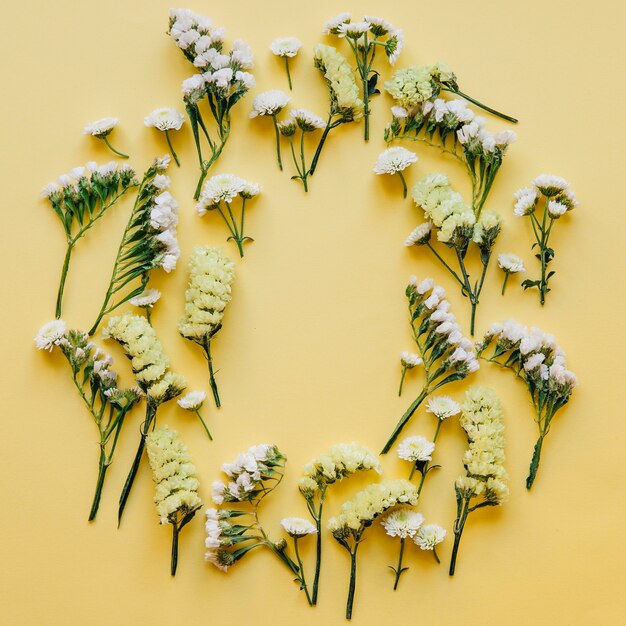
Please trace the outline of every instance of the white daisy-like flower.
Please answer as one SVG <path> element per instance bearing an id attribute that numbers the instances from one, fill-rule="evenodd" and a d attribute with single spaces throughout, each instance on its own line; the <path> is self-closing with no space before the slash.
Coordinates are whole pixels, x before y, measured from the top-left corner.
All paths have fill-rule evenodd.
<path id="1" fill-rule="evenodd" d="M 284 518 L 279 522 L 283 528 L 291 537 L 298 538 L 309 534 L 313 534 L 317 533 L 317 528 L 312 523 L 305 519 L 301 518 L 292 517 L 290 518 Z"/>
<path id="2" fill-rule="evenodd" d="M 405 438 L 398 446 L 398 458 L 411 462 L 420 462 L 431 461 L 435 447 L 435 443 L 422 436 L 417 435 Z"/>
<path id="3" fill-rule="evenodd" d="M 196 411 L 200 409 L 202 405 L 206 398 L 206 393 L 203 391 L 190 391 L 182 397 L 177 400 L 178 405 L 182 408 L 189 411 Z"/>
<path id="4" fill-rule="evenodd" d="M 147 289 L 140 295 L 130 299 L 129 301 L 131 305 L 142 308 L 151 308 L 158 301 L 161 296 L 161 292 L 156 289 Z"/>
<path id="5" fill-rule="evenodd" d="M 338 34 L 340 26 L 347 22 L 351 21 L 351 13 L 347 12 L 343 12 L 326 22 L 322 30 L 323 34 Z"/>
<path id="6" fill-rule="evenodd" d="M 83 134 L 90 135 L 97 137 L 102 137 L 110 133 L 119 123 L 119 118 L 115 117 L 105 117 L 92 122 L 86 125 L 83 130 Z"/>
<path id="7" fill-rule="evenodd" d="M 422 514 L 405 507 L 397 509 L 393 510 L 389 513 L 381 520 L 381 524 L 389 536 L 403 539 L 407 538 L 413 538 L 425 520 Z"/>
<path id="8" fill-rule="evenodd" d="M 65 322 L 61 320 L 55 320 L 43 325 L 33 340 L 37 349 L 42 349 L 52 351 L 53 347 L 64 337 L 67 331 L 67 326 Z"/>
<path id="9" fill-rule="evenodd" d="M 431 236 L 432 226 L 432 222 L 426 222 L 416 227 L 409 235 L 403 244 L 408 247 L 415 245 L 424 245 L 430 240 Z"/>
<path id="10" fill-rule="evenodd" d="M 513 131 L 509 130 L 505 130 L 500 132 L 495 135 L 495 141 L 496 145 L 500 147 L 504 147 L 509 145 L 513 143 L 517 140 L 517 134 Z"/>
<path id="11" fill-rule="evenodd" d="M 523 216 L 528 215 L 534 211 L 538 197 L 536 188 L 523 188 L 515 192 L 514 196 L 516 200 L 513 213 L 517 216 Z"/>
<path id="12" fill-rule="evenodd" d="M 548 213 L 553 219 L 557 219 L 567 212 L 568 206 L 564 203 L 558 201 L 554 199 L 550 199 L 548 203 Z"/>
<path id="13" fill-rule="evenodd" d="M 390 65 L 394 65 L 403 49 L 404 45 L 404 36 L 402 28 L 397 28 L 389 32 L 389 37 L 385 44 L 385 49 Z"/>
<path id="14" fill-rule="evenodd" d="M 290 115 L 295 121 L 300 128 L 306 132 L 315 130 L 325 128 L 326 122 L 320 117 L 306 109 L 299 108 L 301 109 L 293 109 L 290 111 Z"/>
<path id="15" fill-rule="evenodd" d="M 364 21 L 342 23 L 337 29 L 337 33 L 340 38 L 346 36 L 354 39 L 358 38 L 366 32 L 370 31 L 371 25 L 368 21 L 362 20 Z"/>
<path id="16" fill-rule="evenodd" d="M 446 534 L 446 530 L 440 526 L 435 524 L 428 524 L 421 527 L 413 538 L 416 545 L 420 547 L 423 550 L 433 550 L 437 544 L 441 543 L 445 538 Z"/>
<path id="17" fill-rule="evenodd" d="M 513 254 L 507 253 L 503 253 L 498 255 L 498 264 L 500 268 L 506 272 L 511 273 L 525 272 L 525 269 L 523 261 L 521 258 Z"/>
<path id="18" fill-rule="evenodd" d="M 395 30 L 393 26 L 386 20 L 380 17 L 374 16 L 365 16 L 363 19 L 371 25 L 371 30 L 375 35 L 379 36 L 383 36 L 386 34 Z"/>
<path id="19" fill-rule="evenodd" d="M 294 37 L 282 37 L 274 40 L 270 45 L 270 50 L 275 56 L 294 58 L 302 46 L 302 42 Z"/>
<path id="20" fill-rule="evenodd" d="M 149 115 L 144 118 L 144 124 L 148 127 L 154 127 L 161 131 L 174 130 L 179 130 L 184 122 L 184 116 L 174 108 L 164 108 L 166 107 L 153 110 Z"/>
<path id="21" fill-rule="evenodd" d="M 554 196 L 569 188 L 569 183 L 564 178 L 557 176 L 546 174 L 538 175 L 533 182 L 534 186 L 544 195 L 548 197 Z"/>
<path id="22" fill-rule="evenodd" d="M 217 206 L 221 201 L 229 203 L 239 194 L 243 191 L 246 185 L 246 181 L 239 177 L 231 174 L 219 174 L 205 181 L 199 201 L 196 206 L 199 215 L 203 215 L 207 208 Z"/>
<path id="23" fill-rule="evenodd" d="M 400 359 L 402 366 L 408 368 L 406 369 L 411 369 L 419 365 L 423 362 L 421 357 L 417 354 L 404 351 L 400 353 Z"/>
<path id="24" fill-rule="evenodd" d="M 383 151 L 379 156 L 373 170 L 377 175 L 386 174 L 394 174 L 404 170 L 418 160 L 417 154 L 403 147 L 392 147 Z"/>
<path id="25" fill-rule="evenodd" d="M 271 116 L 275 115 L 285 107 L 291 99 L 287 94 L 280 90 L 269 90 L 256 96 L 253 102 L 253 109 L 250 115 L 250 119 L 259 116 Z"/>
<path id="26" fill-rule="evenodd" d="M 462 410 L 459 404 L 451 398 L 447 396 L 434 396 L 428 400 L 426 411 L 432 413 L 442 421 L 447 418 L 458 414 Z M 462 348 L 458 348 L 457 350 L 462 350 Z"/>
<path id="27" fill-rule="evenodd" d="M 41 199 L 42 198 L 48 198 L 54 193 L 59 190 L 59 185 L 56 183 L 49 183 L 43 187 L 40 192 Z"/>

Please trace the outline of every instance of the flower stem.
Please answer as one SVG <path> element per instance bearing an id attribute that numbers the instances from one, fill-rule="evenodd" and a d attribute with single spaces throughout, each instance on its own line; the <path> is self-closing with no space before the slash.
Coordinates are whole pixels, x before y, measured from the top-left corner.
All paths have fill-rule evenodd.
<path id="1" fill-rule="evenodd" d="M 322 554 L 322 544 L 321 529 L 322 513 L 324 501 L 324 494 L 321 494 L 320 499 L 320 504 L 317 515 L 315 519 L 317 531 L 316 536 L 316 560 L 315 573 L 313 583 L 311 605 L 315 606 L 317 602 L 320 574 Z"/>
<path id="2" fill-rule="evenodd" d="M 304 571 L 304 567 L 299 553 L 298 542 L 298 537 L 294 537 L 294 548 L 297 561 L 299 569 L 299 577 L 302 589 L 304 590 L 309 606 L 312 606 L 312 600 L 306 583 Z"/>
<path id="3" fill-rule="evenodd" d="M 510 273 L 509 272 L 505 272 L 505 277 L 503 283 L 502 289 L 501 291 L 501 295 L 504 296 L 507 283 L 509 276 Z"/>
<path id="4" fill-rule="evenodd" d="M 63 264 L 56 304 L 55 315 L 56 319 L 61 318 L 62 306 L 62 302 L 65 284 L 71 257 L 75 241 L 69 241 Z"/>
<path id="5" fill-rule="evenodd" d="M 96 486 L 96 488 L 92 504 L 88 520 L 91 521 L 95 520 L 99 507 L 106 472 L 108 468 L 108 464 L 106 462 L 106 456 L 103 443 L 100 443 L 100 452 L 98 476 Z"/>
<path id="6" fill-rule="evenodd" d="M 496 116 L 506 120 L 513 123 L 517 123 L 518 119 L 515 118 L 502 113 L 486 105 L 485 105 L 457 89 L 458 90 L 450 90 L 446 89 L 446 91 L 451 91 L 461 97 L 477 106 L 486 111 Z"/>
<path id="7" fill-rule="evenodd" d="M 399 386 L 398 396 L 401 396 L 403 385 L 403 384 L 408 367 L 405 364 L 402 371 L 401 378 Z"/>
<path id="8" fill-rule="evenodd" d="M 208 363 L 210 384 L 213 394 L 217 409 L 221 407 L 221 404 L 218 390 L 213 368 L 213 363 L 210 348 L 210 338 L 205 336 L 204 343 L 204 347 L 206 356 Z"/>
<path id="9" fill-rule="evenodd" d="M 196 408 L 195 412 L 198 417 L 200 420 L 208 436 L 212 442 L 213 438 L 206 424 L 199 411 Z"/>
<path id="10" fill-rule="evenodd" d="M 398 585 L 400 577 L 404 570 L 402 566 L 403 556 L 405 545 L 405 538 L 403 537 L 400 541 L 400 547 L 398 563 L 397 568 L 395 571 L 394 591 L 397 590 Z"/>
<path id="11" fill-rule="evenodd" d="M 180 162 L 175 151 L 174 151 L 169 134 L 169 130 L 165 130 L 165 134 L 167 142 L 170 152 L 176 163 L 179 168 L 180 166 Z"/>
<path id="12" fill-rule="evenodd" d="M 172 522 L 173 534 L 172 539 L 171 562 L 171 575 L 175 576 L 177 568 L 178 560 L 179 529 L 178 525 L 175 521 L 173 524 Z"/>
<path id="13" fill-rule="evenodd" d="M 401 418 L 389 439 L 383 448 L 380 454 L 385 454 L 390 450 L 406 424 L 420 405 L 428 395 L 430 391 L 426 388 L 424 388 L 417 398 L 414 400 Z"/>
<path id="14" fill-rule="evenodd" d="M 110 150 L 117 155 L 122 158 L 127 159 L 129 158 L 129 156 L 117 150 L 112 146 L 107 137 L 103 135 L 102 138 Z"/>
<path id="15" fill-rule="evenodd" d="M 289 88 L 291 90 L 293 89 L 292 82 L 289 65 L 289 57 L 286 56 L 284 57 L 285 61 L 285 65 Z"/>
<path id="16" fill-rule="evenodd" d="M 357 541 L 353 551 L 350 552 L 351 560 L 350 581 L 346 609 L 346 619 L 350 620 L 352 616 L 353 605 L 356 586 L 357 560 L 357 552 L 359 544 Z"/>
<path id="17" fill-rule="evenodd" d="M 526 486 L 529 491 L 534 483 L 539 466 L 543 442 L 545 434 L 541 434 L 534 447 L 534 450 L 529 470 L 529 474 L 526 481 Z"/>
<path id="18" fill-rule="evenodd" d="M 312 176 L 315 170 L 321 153 L 325 142 L 329 133 L 333 126 L 332 123 L 332 114 L 330 114 L 326 125 L 312 161 L 309 169 L 308 174 Z"/>
<path id="19" fill-rule="evenodd" d="M 469 501 L 466 499 L 462 499 L 461 510 L 460 516 L 456 520 L 454 524 L 454 530 L 455 538 L 451 558 L 449 573 L 450 576 L 454 576 L 456 566 L 456 562 L 461 538 L 464 527 L 469 511 Z"/>
<path id="20" fill-rule="evenodd" d="M 403 188 L 403 198 L 405 198 L 406 200 L 407 194 L 407 186 L 406 181 L 402 172 L 400 171 L 397 172 L 402 182 Z"/>
<path id="21" fill-rule="evenodd" d="M 274 113 L 272 116 L 275 133 L 276 139 L 276 146 L 277 158 L 278 164 L 280 171 L 283 171 L 283 167 L 282 163 L 280 143 L 280 132 L 278 126 L 276 114 Z"/>

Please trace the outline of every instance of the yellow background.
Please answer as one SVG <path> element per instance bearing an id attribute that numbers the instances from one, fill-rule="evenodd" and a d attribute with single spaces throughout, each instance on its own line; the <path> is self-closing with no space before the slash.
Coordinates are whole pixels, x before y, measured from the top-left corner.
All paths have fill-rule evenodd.
<path id="1" fill-rule="evenodd" d="M 543 310 L 535 292 L 523 293 L 513 280 L 504 299 L 499 296 L 502 275 L 492 262 L 478 314 L 478 336 L 493 321 L 511 317 L 554 333 L 582 383 L 552 426 L 535 486 L 529 494 L 523 485 L 536 433 L 526 388 L 507 373 L 485 364 L 471 382 L 495 386 L 505 403 L 511 499 L 504 507 L 474 513 L 466 526 L 455 579 L 447 577 L 451 540 L 441 545 L 442 566 L 414 547 L 408 553 L 409 570 L 394 594 L 388 565 L 396 560 L 398 546 L 377 527 L 368 531 L 361 551 L 354 623 L 364 624 L 417 622 L 431 626 L 458 624 L 616 624 L 623 615 L 625 442 L 623 370 L 623 61 L 621 24 L 625 14 L 619 2 L 496 1 L 304 3 L 248 2 L 191 4 L 227 30 L 228 42 L 241 37 L 254 47 L 257 87 L 235 108 L 232 138 L 213 172 L 231 172 L 261 183 L 264 195 L 249 205 L 248 233 L 256 239 L 239 262 L 233 300 L 214 348 L 224 409 L 204 408 L 216 441 L 210 444 L 197 421 L 171 403 L 162 410 L 160 422 L 178 428 L 195 456 L 205 503 L 220 465 L 253 443 L 274 442 L 289 456 L 285 481 L 263 508 L 267 527 L 278 537 L 280 517 L 307 513 L 295 486 L 303 464 L 333 443 L 356 440 L 377 450 L 420 386 L 419 373 L 408 375 L 403 398 L 396 398 L 399 350 L 411 349 L 403 292 L 409 275 L 433 276 L 449 289 L 453 309 L 467 329 L 468 305 L 423 249 L 407 250 L 401 243 L 422 216 L 400 193 L 399 180 L 371 174 L 389 116 L 387 95 L 373 100 L 372 141 L 364 146 L 361 126 L 348 125 L 332 133 L 308 194 L 275 165 L 269 120 L 247 120 L 254 94 L 270 88 L 287 88 L 282 66 L 266 49 L 275 36 L 296 35 L 305 46 L 293 64 L 293 104 L 326 114 L 326 92 L 311 55 L 325 21 L 343 9 L 381 15 L 405 30 L 407 43 L 397 67 L 443 59 L 455 69 L 463 90 L 520 119 L 518 143 L 511 148 L 487 205 L 506 216 L 496 251 L 521 254 L 535 277 L 529 224 L 512 216 L 512 193 L 543 171 L 570 179 L 581 205 L 556 225 L 553 289 Z M 203 561 L 203 515 L 184 530 L 177 578 L 169 576 L 170 530 L 157 524 L 150 473 L 143 464 L 120 531 L 115 524 L 117 497 L 135 448 L 141 409 L 130 415 L 109 474 L 96 524 L 86 523 L 97 466 L 96 430 L 74 390 L 63 357 L 35 351 L 31 338 L 52 313 L 65 242 L 56 216 L 38 196 L 40 186 L 77 165 L 112 157 L 100 143 L 80 134 L 84 123 L 109 114 L 122 118 L 111 139 L 140 171 L 165 148 L 164 136 L 143 126 L 142 118 L 156 106 L 181 106 L 180 82 L 194 71 L 166 35 L 168 3 L 160 1 L 38 2 L 11 3 L 3 8 L 2 65 L 3 286 L 2 431 L 2 622 L 6 624 L 110 624 L 167 623 L 342 624 L 348 578 L 348 555 L 327 535 L 319 607 L 310 610 L 283 567 L 270 553 L 252 553 L 224 576 Z M 152 283 L 164 291 L 153 321 L 176 370 L 187 375 L 191 388 L 206 388 L 205 363 L 197 347 L 179 337 L 175 325 L 182 311 L 187 260 L 194 244 L 220 244 L 237 254 L 217 216 L 196 217 L 191 197 L 198 172 L 189 125 L 172 136 L 184 166 L 171 168 L 172 191 L 180 203 L 181 263 L 173 276 L 155 272 Z M 77 247 L 66 288 L 64 317 L 71 326 L 85 327 L 95 318 L 130 204 L 116 207 Z M 461 471 L 464 436 L 455 420 L 446 421 L 435 458 L 444 467 L 429 477 L 420 508 L 428 520 L 451 528 L 455 510 L 452 482 Z M 433 152 L 415 146 L 421 160 L 408 171 L 410 184 L 431 171 L 448 171 L 459 189 L 468 192 L 462 170 Z M 362 476 L 331 490 L 328 514 L 374 477 Z M 432 435 L 433 419 L 421 409 L 406 433 Z M 408 466 L 391 455 L 384 459 L 385 477 L 406 476 Z M 131 370 L 117 345 L 107 342 L 128 385 Z M 465 383 L 445 388 L 461 400 Z M 508 126 L 492 117 L 487 120 L 494 131 Z M 305 553 L 311 571 L 312 540 Z"/>

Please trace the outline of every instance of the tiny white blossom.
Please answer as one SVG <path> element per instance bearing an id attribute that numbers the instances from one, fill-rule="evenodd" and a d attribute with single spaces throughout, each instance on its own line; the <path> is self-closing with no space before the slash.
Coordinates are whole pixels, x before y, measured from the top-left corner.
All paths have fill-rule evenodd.
<path id="1" fill-rule="evenodd" d="M 413 538 L 425 520 L 422 514 L 405 507 L 393 510 L 389 513 L 381 520 L 381 524 L 384 528 L 387 534 L 392 537 L 398 537 L 402 539 L 409 538 Z"/>
<path id="2" fill-rule="evenodd" d="M 150 308 L 158 301 L 161 296 L 161 292 L 156 289 L 147 289 L 140 295 L 130 299 L 129 302 L 134 306 L 142 308 Z"/>
<path id="3" fill-rule="evenodd" d="M 423 245 L 429 241 L 431 236 L 432 226 L 432 222 L 426 222 L 416 227 L 409 235 L 403 244 L 408 247 L 415 245 Z"/>
<path id="4" fill-rule="evenodd" d="M 112 131 L 119 123 L 119 118 L 113 117 L 106 117 L 97 120 L 86 125 L 83 130 L 83 134 L 90 135 L 97 137 L 101 137 L 106 135 Z"/>
<path id="5" fill-rule="evenodd" d="M 35 345 L 38 349 L 42 349 L 52 351 L 53 347 L 64 337 L 67 331 L 67 326 L 65 322 L 61 320 L 54 320 L 42 326 L 34 339 Z"/>
<path id="6" fill-rule="evenodd" d="M 514 214 L 519 217 L 531 214 L 535 208 L 537 200 L 537 190 L 534 188 L 523 188 L 515 192 L 514 196 L 517 202 L 514 207 Z"/>
<path id="7" fill-rule="evenodd" d="M 250 114 L 251 119 L 258 116 L 271 116 L 275 115 L 283 109 L 287 105 L 291 98 L 282 91 L 280 90 L 269 90 L 256 96 L 253 102 L 253 110 Z"/>
<path id="8" fill-rule="evenodd" d="M 398 446 L 398 455 L 400 459 L 412 462 L 423 462 L 432 460 L 432 454 L 435 448 L 435 443 L 422 436 L 417 435 L 405 438 Z"/>
<path id="9" fill-rule="evenodd" d="M 377 175 L 386 174 L 394 174 L 404 170 L 419 159 L 414 152 L 402 147 L 392 147 L 383 151 L 379 156 L 373 170 Z"/>
<path id="10" fill-rule="evenodd" d="M 290 58 L 295 57 L 302 46 L 302 44 L 296 37 L 282 37 L 274 40 L 270 45 L 270 49 L 273 54 L 277 56 Z"/>
<path id="11" fill-rule="evenodd" d="M 414 353 L 410 353 L 406 351 L 400 353 L 400 360 L 402 365 L 408 369 L 411 369 L 421 364 L 422 360 L 420 356 Z"/>
<path id="12" fill-rule="evenodd" d="M 427 403 L 427 407 L 426 411 L 432 413 L 442 421 L 447 418 L 458 414 L 462 410 L 459 404 L 448 396 L 434 396 L 429 399 Z"/>
<path id="13" fill-rule="evenodd" d="M 323 34 L 338 34 L 340 26 L 345 23 L 351 21 L 351 13 L 347 12 L 343 12 L 333 18 L 325 23 L 323 30 L 322 29 Z"/>
<path id="14" fill-rule="evenodd" d="M 206 398 L 206 393 L 203 391 L 190 391 L 185 395 L 177 400 L 178 405 L 182 408 L 189 411 L 196 411 L 201 408 L 203 403 Z"/>
<path id="15" fill-rule="evenodd" d="M 524 264 L 522 259 L 515 255 L 506 253 L 498 254 L 498 264 L 500 268 L 506 272 L 511 273 L 525 272 Z"/>
<path id="16" fill-rule="evenodd" d="M 413 539 L 416 545 L 420 547 L 423 550 L 433 550 L 435 546 L 443 541 L 446 535 L 446 530 L 439 526 L 434 524 L 429 524 L 421 526 L 421 527 Z"/>
<path id="17" fill-rule="evenodd" d="M 305 519 L 291 517 L 293 518 L 284 518 L 279 522 L 283 528 L 291 537 L 298 538 L 309 534 L 313 534 L 317 533 L 317 528 L 312 523 Z"/>
<path id="18" fill-rule="evenodd" d="M 154 127 L 161 131 L 172 130 L 179 130 L 184 122 L 184 117 L 180 112 L 173 108 L 159 108 L 152 111 L 149 115 L 144 118 L 144 124 L 148 127 Z"/>

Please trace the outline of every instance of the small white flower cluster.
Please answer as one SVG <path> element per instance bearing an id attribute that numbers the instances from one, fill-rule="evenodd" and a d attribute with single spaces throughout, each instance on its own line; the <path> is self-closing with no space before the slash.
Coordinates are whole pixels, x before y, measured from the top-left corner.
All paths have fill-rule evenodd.
<path id="1" fill-rule="evenodd" d="M 498 264 L 500 268 L 504 271 L 508 273 L 521 273 L 525 272 L 525 269 L 523 261 L 521 258 L 513 254 L 507 253 L 503 253 L 498 255 Z"/>
<path id="2" fill-rule="evenodd" d="M 319 116 L 304 108 L 299 108 L 290 110 L 290 116 L 299 128 L 305 132 L 312 132 L 312 131 L 325 128 L 326 122 Z"/>
<path id="3" fill-rule="evenodd" d="M 567 212 L 575 208 L 579 205 L 578 201 L 568 182 L 563 177 L 545 174 L 541 174 L 533 181 L 532 186 L 520 189 L 514 195 L 516 200 L 513 212 L 517 216 L 522 217 L 532 214 L 537 206 L 540 194 L 546 198 L 548 215 L 553 219 L 558 219 Z"/>
<path id="4" fill-rule="evenodd" d="M 434 550 L 436 546 L 444 540 L 446 535 L 446 530 L 440 526 L 435 524 L 426 524 L 421 526 L 417 533 L 413 539 L 416 545 L 421 549 L 426 551 L 430 550 Z"/>
<path id="5" fill-rule="evenodd" d="M 403 171 L 418 160 L 417 154 L 403 147 L 391 147 L 382 152 L 379 156 L 373 170 L 377 175 L 386 174 L 394 174 Z"/>
<path id="6" fill-rule="evenodd" d="M 412 66 L 395 71 L 391 79 L 385 82 L 384 87 L 395 101 L 398 115 L 394 111 L 394 118 L 408 118 L 423 119 L 423 116 L 431 112 L 434 106 L 433 102 L 427 105 L 427 109 L 422 111 L 422 104 L 437 97 L 443 85 L 451 87 L 456 85 L 456 79 L 450 68 L 444 63 L 440 61 L 431 66 Z"/>
<path id="7" fill-rule="evenodd" d="M 280 523 L 284 530 L 293 538 L 299 538 L 311 534 L 317 534 L 317 528 L 310 522 L 307 519 L 291 517 L 292 518 L 283 518 Z"/>
<path id="8" fill-rule="evenodd" d="M 208 210 L 215 209 L 222 202 L 229 204 L 238 196 L 245 199 L 251 198 L 259 194 L 261 190 L 259 185 L 255 183 L 249 182 L 242 178 L 231 174 L 219 174 L 212 177 L 204 183 L 200 197 L 196 207 L 197 212 L 201 216 L 205 214 Z"/>
<path id="9" fill-rule="evenodd" d="M 404 368 L 411 369 L 423 363 L 422 359 L 419 355 L 414 353 L 410 353 L 406 351 L 400 352 L 400 360 L 401 364 Z"/>
<path id="10" fill-rule="evenodd" d="M 291 58 L 295 57 L 302 46 L 302 42 L 294 37 L 282 37 L 274 40 L 270 45 L 270 51 L 275 55 L 281 57 L 286 57 Z"/>
<path id="11" fill-rule="evenodd" d="M 129 301 L 130 304 L 139 308 L 144 308 L 148 309 L 153 307 L 155 303 L 159 300 L 161 296 L 161 292 L 156 289 L 152 288 L 144 290 L 141 295 L 131 298 Z"/>
<path id="12" fill-rule="evenodd" d="M 466 123 L 456 131 L 458 141 L 462 144 L 464 149 L 467 153 L 481 157 L 486 160 L 490 160 L 494 155 L 497 159 L 504 154 L 508 146 L 516 141 L 518 135 L 513 131 L 507 130 L 494 134 L 485 129 L 485 119 L 477 115 L 470 123 Z"/>
<path id="13" fill-rule="evenodd" d="M 449 417 L 451 417 L 460 413 L 461 409 L 460 405 L 450 397 L 446 396 L 435 396 L 428 399 L 426 411 L 435 415 L 438 419 L 442 421 Z"/>
<path id="14" fill-rule="evenodd" d="M 401 507 L 390 512 L 381 519 L 381 524 L 385 530 L 387 535 L 404 539 L 414 537 L 424 521 L 423 515 L 407 507 Z"/>
<path id="15" fill-rule="evenodd" d="M 89 123 L 83 128 L 83 134 L 94 136 L 100 138 L 107 136 L 119 123 L 119 118 L 115 117 L 105 117 Z"/>
<path id="16" fill-rule="evenodd" d="M 161 131 L 178 130 L 181 128 L 185 118 L 180 112 L 173 108 L 159 108 L 152 111 L 149 115 L 144 118 L 144 124 L 148 127 L 153 127 Z"/>
<path id="17" fill-rule="evenodd" d="M 413 463 L 431 461 L 433 453 L 435 449 L 435 443 L 422 436 L 418 435 L 405 438 L 398 446 L 398 456 L 399 458 Z"/>
<path id="18" fill-rule="evenodd" d="M 168 190 L 170 179 L 162 174 L 154 177 L 153 184 L 155 192 L 150 201 L 146 206 L 146 215 L 148 219 L 146 226 L 146 230 L 155 243 L 155 248 L 158 252 L 154 260 L 155 266 L 160 267 L 168 273 L 175 269 L 178 260 L 180 256 L 180 248 L 177 240 L 178 204 Z"/>
<path id="19" fill-rule="evenodd" d="M 292 99 L 280 90 L 270 90 L 261 93 L 256 96 L 253 102 L 253 109 L 250 115 L 250 119 L 259 116 L 276 116 L 288 103 Z"/>
<path id="20" fill-rule="evenodd" d="M 190 391 L 181 398 L 177 400 L 177 404 L 182 408 L 189 411 L 195 412 L 201 408 L 206 398 L 206 392 L 202 391 Z"/>
<path id="21" fill-rule="evenodd" d="M 282 472 L 282 468 L 286 459 L 275 445 L 269 444 L 254 445 L 245 452 L 239 454 L 234 462 L 222 464 L 221 471 L 231 479 L 227 484 L 219 480 L 212 483 L 212 498 L 215 503 L 253 501 L 264 489 L 264 481 L 276 477 L 276 474 Z"/>

